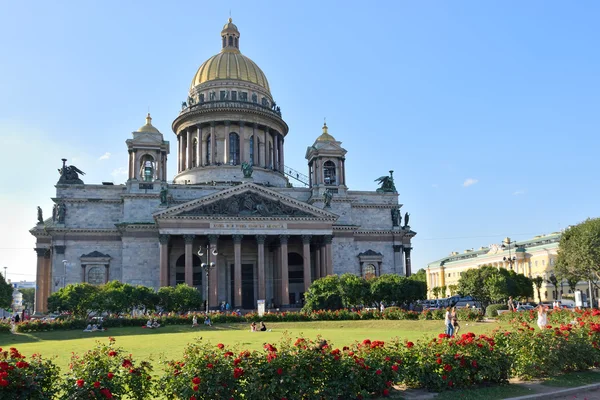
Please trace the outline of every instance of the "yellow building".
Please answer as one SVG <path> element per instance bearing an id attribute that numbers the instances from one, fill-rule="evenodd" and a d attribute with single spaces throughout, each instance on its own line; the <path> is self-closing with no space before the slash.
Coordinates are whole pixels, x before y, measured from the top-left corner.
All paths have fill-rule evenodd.
<path id="1" fill-rule="evenodd" d="M 558 293 L 554 286 L 549 279 L 553 275 L 557 257 L 557 251 L 561 236 L 560 231 L 547 235 L 540 235 L 528 240 L 520 241 L 513 241 L 509 238 L 505 238 L 501 244 L 493 244 L 487 247 L 482 247 L 478 250 L 466 250 L 462 253 L 452 252 L 449 256 L 428 264 L 426 270 L 428 293 L 428 298 L 443 298 L 451 295 L 452 285 L 457 285 L 461 275 L 466 270 L 488 265 L 500 268 L 514 269 L 516 273 L 521 273 L 531 278 L 541 276 L 544 280 L 540 291 L 541 299 L 538 298 L 537 291 L 534 287 L 534 301 L 546 302 L 561 299 L 562 294 L 571 294 L 572 292 L 566 281 L 558 281 Z M 579 282 L 576 288 L 589 296 L 589 290 L 586 282 Z M 437 287 L 442 288 L 436 297 L 433 290 Z M 599 294 L 596 289 L 595 298 Z"/>

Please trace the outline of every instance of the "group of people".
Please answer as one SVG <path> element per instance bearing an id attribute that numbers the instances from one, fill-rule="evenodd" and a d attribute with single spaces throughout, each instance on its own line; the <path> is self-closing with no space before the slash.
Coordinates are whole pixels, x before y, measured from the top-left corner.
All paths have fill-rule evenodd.
<path id="1" fill-rule="evenodd" d="M 147 322 L 146 324 L 146 328 L 152 329 L 159 328 L 160 326 L 160 324 L 158 322 L 157 318 L 152 319 L 151 317 Z"/>
<path id="2" fill-rule="evenodd" d="M 204 325 L 208 326 L 212 326 L 212 322 L 209 316 L 207 315 L 206 314 L 204 321 Z M 192 327 L 198 327 L 198 320 L 196 315 L 194 315 L 192 321 Z"/>
<path id="3" fill-rule="evenodd" d="M 460 326 L 458 322 L 457 313 L 455 307 L 447 307 L 445 317 L 445 333 L 451 337 L 458 333 Z"/>
<path id="4" fill-rule="evenodd" d="M 85 332 L 91 332 L 102 331 L 106 330 L 102 327 L 102 324 L 97 324 L 99 325 L 93 324 L 88 324 L 86 328 L 82 331 Z"/>
<path id="5" fill-rule="evenodd" d="M 260 326 L 257 326 L 256 322 L 252 322 L 251 327 L 251 332 L 255 332 L 260 331 L 264 332 L 267 331 L 271 331 L 267 329 L 263 321 L 261 321 L 260 324 Z"/>

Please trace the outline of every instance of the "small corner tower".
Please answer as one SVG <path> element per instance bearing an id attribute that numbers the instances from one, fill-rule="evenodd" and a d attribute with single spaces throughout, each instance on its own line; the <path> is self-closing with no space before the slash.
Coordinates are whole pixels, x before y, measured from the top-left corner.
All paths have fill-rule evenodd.
<path id="1" fill-rule="evenodd" d="M 134 180 L 150 182 L 159 181 L 166 181 L 167 171 L 167 156 L 169 153 L 169 142 L 164 140 L 163 135 L 151 123 L 152 119 L 149 112 L 146 118 L 146 124 L 141 127 L 136 131 L 132 132 L 134 138 L 126 140 L 129 154 L 129 168 L 128 181 Z"/>
<path id="2" fill-rule="evenodd" d="M 325 122 L 322 129 L 322 134 L 317 138 L 313 145 L 307 148 L 305 158 L 307 159 L 309 168 L 309 185 L 315 197 L 320 196 L 328 189 L 332 193 L 344 194 L 347 189 L 345 177 L 345 155 L 347 151 L 341 147 L 341 142 L 336 140 L 333 136 L 329 134 L 327 126 Z"/>

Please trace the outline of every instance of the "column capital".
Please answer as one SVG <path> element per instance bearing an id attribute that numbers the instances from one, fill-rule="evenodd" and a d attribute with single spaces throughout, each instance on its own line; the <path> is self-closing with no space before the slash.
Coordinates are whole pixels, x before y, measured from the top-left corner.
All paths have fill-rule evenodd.
<path id="1" fill-rule="evenodd" d="M 214 128 L 216 124 L 216 122 L 214 121 L 210 121 L 210 126 Z"/>
<path id="2" fill-rule="evenodd" d="M 312 237 L 312 235 L 302 235 L 302 243 L 305 244 L 310 244 Z"/>
<path id="3" fill-rule="evenodd" d="M 281 234 L 283 235 L 279 235 L 280 244 L 288 244 L 288 241 L 290 237 L 290 235 L 289 235 Z"/>
<path id="4" fill-rule="evenodd" d="M 239 125 L 240 127 L 244 127 L 245 126 L 245 122 L 243 121 L 239 121 Z"/>
<path id="5" fill-rule="evenodd" d="M 193 244 L 193 240 L 194 242 L 195 235 L 191 234 L 185 234 L 187 235 L 183 235 L 184 241 L 186 245 L 189 244 Z"/>
<path id="6" fill-rule="evenodd" d="M 159 240 L 160 244 L 168 244 L 170 236 L 171 235 L 165 234 L 159 234 Z"/>
<path id="7" fill-rule="evenodd" d="M 224 121 L 225 126 L 229 126 L 231 125 L 231 121 L 227 120 Z"/>
<path id="8" fill-rule="evenodd" d="M 233 240 L 234 244 L 241 244 L 242 240 L 244 235 L 238 234 L 234 234 L 236 235 L 232 235 Z"/>
<path id="9" fill-rule="evenodd" d="M 333 236 L 331 235 L 325 235 L 324 234 L 323 239 L 324 244 L 331 244 L 333 239 Z"/>
<path id="10" fill-rule="evenodd" d="M 401 252 L 403 245 L 393 245 L 393 251 L 396 252 Z"/>
<path id="11" fill-rule="evenodd" d="M 253 128 L 256 129 L 258 128 L 258 123 L 253 123 Z"/>
<path id="12" fill-rule="evenodd" d="M 266 240 L 267 235 L 256 235 L 256 239 L 258 244 L 264 245 Z"/>
<path id="13" fill-rule="evenodd" d="M 48 252 L 49 254 L 49 250 L 46 248 L 34 248 L 34 251 L 36 251 L 38 257 L 45 257 Z"/>
<path id="14" fill-rule="evenodd" d="M 66 245 L 54 245 L 54 250 L 56 253 L 57 254 L 65 254 Z"/>
<path id="15" fill-rule="evenodd" d="M 208 234 L 209 243 L 212 245 L 216 245 L 219 237 L 219 235 L 214 234 L 210 234 L 209 236 Z"/>

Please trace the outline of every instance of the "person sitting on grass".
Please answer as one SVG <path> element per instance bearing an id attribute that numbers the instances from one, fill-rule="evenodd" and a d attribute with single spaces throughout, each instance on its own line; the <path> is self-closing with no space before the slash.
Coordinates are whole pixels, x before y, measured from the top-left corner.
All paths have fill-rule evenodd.
<path id="1" fill-rule="evenodd" d="M 208 326 L 212 326 L 212 323 L 210 318 L 208 317 L 210 316 L 205 316 L 204 324 Z"/>
<path id="2" fill-rule="evenodd" d="M 155 318 L 152 324 L 152 327 L 155 328 L 159 328 L 160 326 L 160 325 L 157 320 L 157 318 Z"/>
<path id="3" fill-rule="evenodd" d="M 85 332 L 92 332 L 92 328 L 91 324 L 87 324 L 89 325 L 82 331 Z"/>
<path id="4" fill-rule="evenodd" d="M 263 321 L 261 321 L 260 324 L 260 331 L 264 332 L 268 330 L 267 329 Z M 267 331 L 271 331 L 270 329 Z"/>
<path id="5" fill-rule="evenodd" d="M 149 319 L 146 324 L 146 328 L 151 329 L 153 328 L 152 319 Z"/>
<path id="6" fill-rule="evenodd" d="M 257 330 L 256 322 L 252 322 L 251 327 L 251 332 L 256 332 Z"/>
<path id="7" fill-rule="evenodd" d="M 196 315 L 194 315 L 192 321 L 192 327 L 198 327 L 198 324 Z"/>

